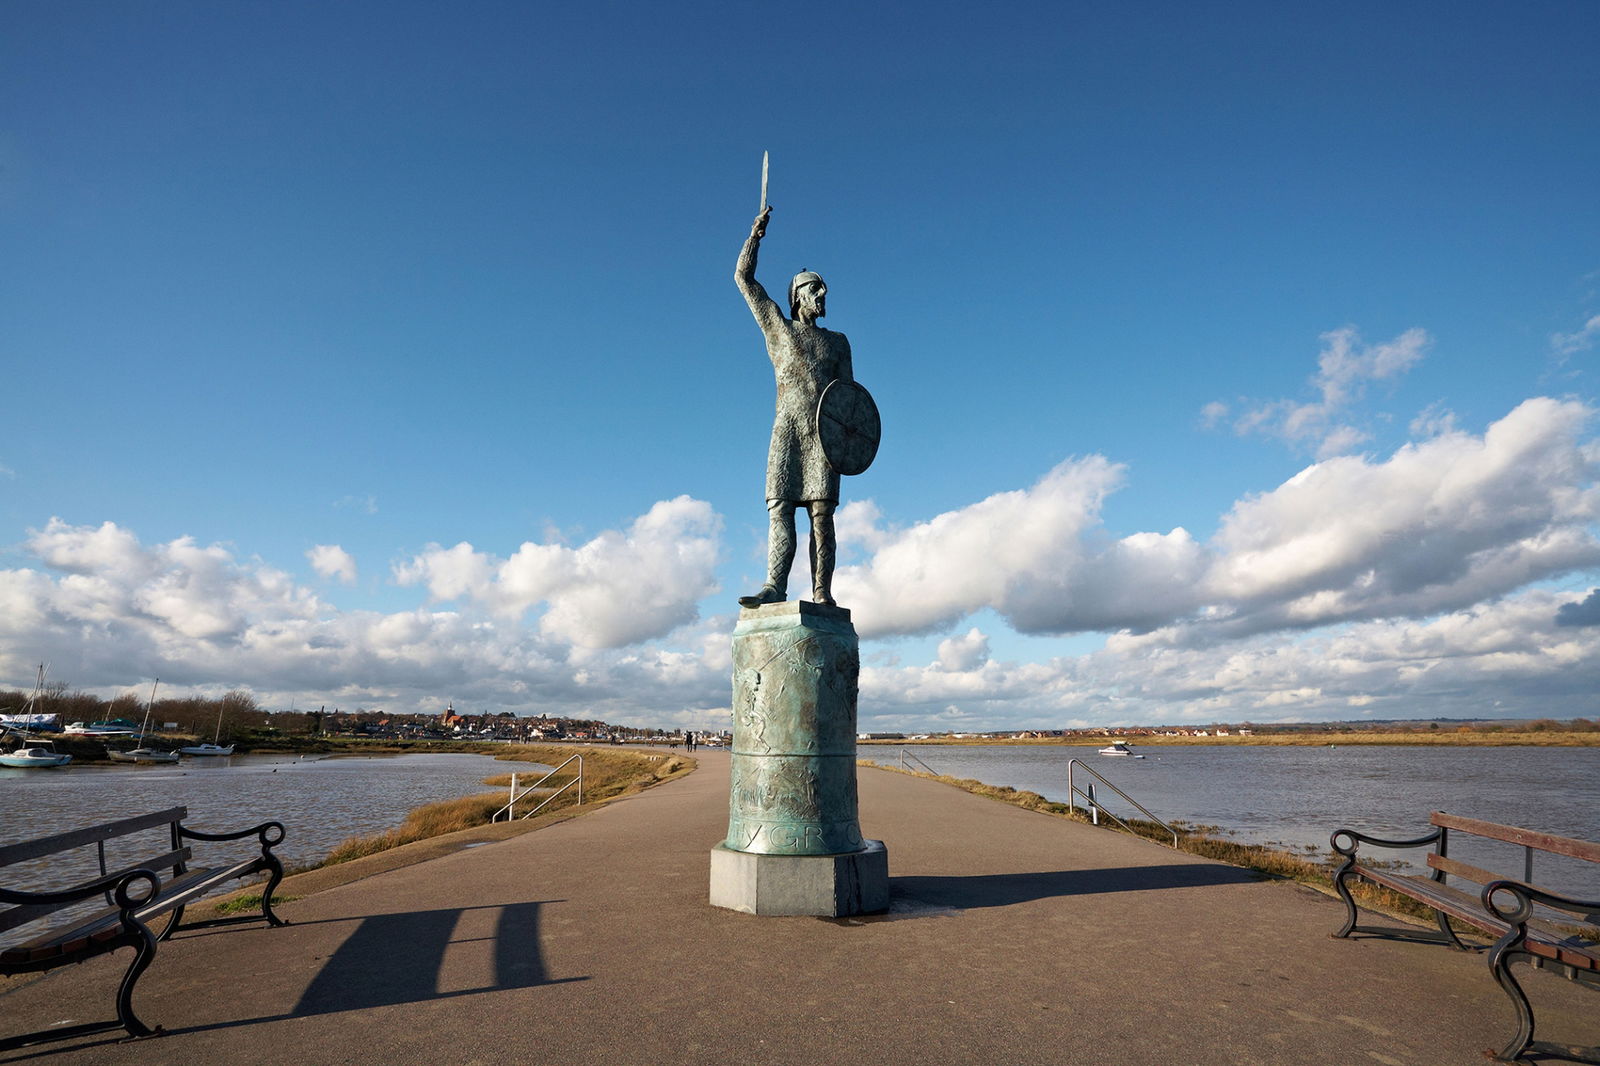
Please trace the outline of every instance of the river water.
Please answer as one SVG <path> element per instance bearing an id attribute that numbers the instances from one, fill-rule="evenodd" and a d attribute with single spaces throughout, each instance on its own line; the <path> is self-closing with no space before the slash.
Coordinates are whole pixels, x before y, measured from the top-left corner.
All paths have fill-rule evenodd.
<path id="1" fill-rule="evenodd" d="M 1053 801 L 1068 801 L 1067 762 L 1076 758 L 1100 773 L 1163 820 L 1219 827 L 1234 839 L 1326 856 L 1331 831 L 1346 827 L 1389 838 L 1417 837 L 1428 831 L 1428 816 L 1435 810 L 1600 842 L 1600 748 L 1401 746 L 1284 747 L 1243 745 L 1135 746 L 1146 759 L 1097 756 L 1094 748 L 1061 746 L 960 746 L 907 744 L 903 747 L 941 774 L 1036 792 Z M 1536 857 L 1536 883 L 1600 900 L 1600 867 L 1541 854 Z M 1459 833 L 1451 839 L 1451 856 L 1494 870 L 1520 874 L 1523 850 L 1495 844 L 1475 844 Z M 860 757 L 895 766 L 900 747 L 863 745 Z M 1101 785 L 1096 796 L 1104 807 L 1124 818 L 1137 813 Z M 1081 789 L 1094 780 L 1079 773 L 1073 782 Z M 1417 865 L 1420 854 L 1395 852 Z"/>
<path id="2" fill-rule="evenodd" d="M 286 838 L 274 851 L 288 867 L 315 863 L 346 838 L 375 834 L 398 826 L 410 810 L 428 803 L 488 791 L 482 780 L 493 775 L 544 769 L 532 763 L 494 760 L 491 756 L 463 753 L 343 757 L 260 755 L 188 759 L 171 766 L 70 766 L 54 769 L 0 769 L 0 845 L 181 805 L 189 807 L 189 827 L 209 831 L 232 831 L 276 819 L 286 826 Z M 199 849 L 222 847 L 232 856 L 240 846 L 197 843 L 197 860 L 208 866 L 216 852 L 199 853 Z"/>

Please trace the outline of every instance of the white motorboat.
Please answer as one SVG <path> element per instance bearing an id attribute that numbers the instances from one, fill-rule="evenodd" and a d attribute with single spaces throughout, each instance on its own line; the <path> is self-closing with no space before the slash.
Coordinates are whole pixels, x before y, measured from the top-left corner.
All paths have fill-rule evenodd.
<path id="1" fill-rule="evenodd" d="M 137 734 L 137 730 L 130 728 L 102 723 L 86 724 L 82 722 L 75 722 L 70 724 L 63 730 L 66 734 L 100 738 L 126 736 L 133 736 Z"/>
<path id="2" fill-rule="evenodd" d="M 224 746 L 209 742 L 205 742 L 197 745 L 183 747 L 178 750 L 180 755 L 197 756 L 232 756 L 234 749 L 234 744 Z"/>
<path id="3" fill-rule="evenodd" d="M 1122 741 L 1116 741 L 1104 748 L 1098 749 L 1098 754 L 1108 756 L 1118 756 L 1142 759 L 1147 756 L 1133 752 L 1129 743 Z"/>
<path id="4" fill-rule="evenodd" d="M 73 760 L 70 754 L 56 752 L 47 741 L 33 739 L 31 744 L 7 754 L 0 754 L 0 766 L 15 768 L 47 768 L 65 766 Z"/>
<path id="5" fill-rule="evenodd" d="M 176 763 L 180 760 L 177 752 L 168 752 L 146 747 L 141 747 L 125 751 L 109 751 L 107 754 L 110 759 L 117 761 L 139 763 Z"/>

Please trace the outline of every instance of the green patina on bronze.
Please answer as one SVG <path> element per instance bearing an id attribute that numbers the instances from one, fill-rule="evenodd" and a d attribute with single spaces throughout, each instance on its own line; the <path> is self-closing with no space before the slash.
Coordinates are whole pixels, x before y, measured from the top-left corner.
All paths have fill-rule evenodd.
<path id="1" fill-rule="evenodd" d="M 855 755 L 857 689 L 859 670 L 858 642 L 848 610 L 804 601 L 791 601 L 742 610 L 733 638 L 734 678 L 734 734 L 727 847 L 756 854 L 825 855 L 860 851 L 864 845 L 858 819 Z"/>

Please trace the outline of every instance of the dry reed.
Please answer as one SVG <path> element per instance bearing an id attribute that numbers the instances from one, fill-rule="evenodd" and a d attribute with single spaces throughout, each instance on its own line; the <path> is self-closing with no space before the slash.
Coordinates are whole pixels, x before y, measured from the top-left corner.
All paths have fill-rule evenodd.
<path id="1" fill-rule="evenodd" d="M 556 766 L 575 754 L 583 755 L 583 807 L 576 809 L 576 789 L 568 790 L 574 802 L 560 806 L 563 813 L 589 808 L 690 772 L 697 764 L 690 757 L 616 748 L 579 748 L 549 745 L 520 745 L 509 747 L 497 746 L 496 757 L 501 760 L 527 761 Z M 333 849 L 321 865 L 335 865 L 432 837 L 488 824 L 495 813 L 507 804 L 508 792 L 496 791 L 428 804 L 411 811 L 400 826 L 384 833 L 348 839 Z M 575 766 L 548 781 L 545 789 L 554 790 L 576 778 Z M 486 779 L 484 784 L 501 789 L 509 786 L 511 774 L 499 774 Z M 522 773 L 518 784 L 526 786 L 535 779 Z"/>

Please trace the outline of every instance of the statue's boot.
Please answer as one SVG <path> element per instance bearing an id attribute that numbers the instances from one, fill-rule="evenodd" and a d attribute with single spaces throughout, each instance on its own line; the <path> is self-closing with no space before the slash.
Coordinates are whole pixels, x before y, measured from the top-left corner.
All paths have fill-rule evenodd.
<path id="1" fill-rule="evenodd" d="M 743 607 L 752 608 L 771 603 L 781 602 L 786 598 L 785 594 L 769 584 L 764 586 L 757 594 L 739 597 L 738 603 Z"/>

